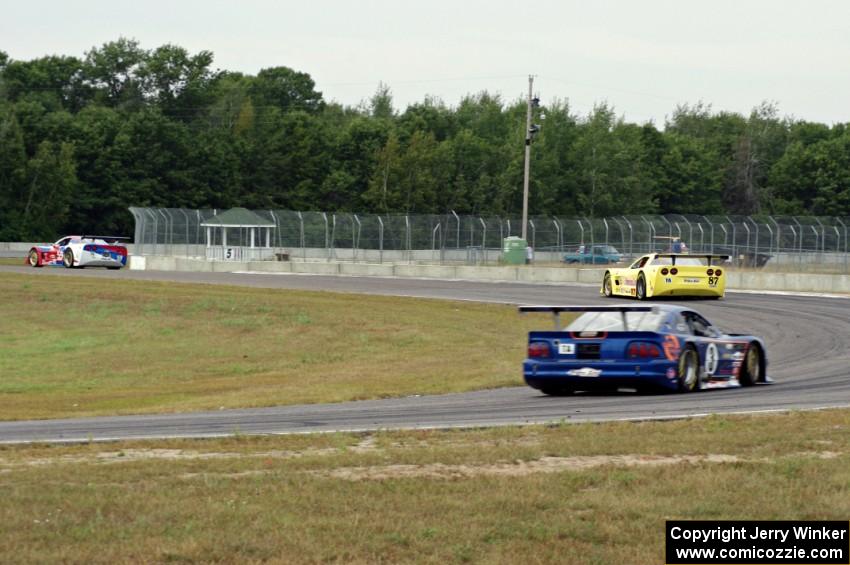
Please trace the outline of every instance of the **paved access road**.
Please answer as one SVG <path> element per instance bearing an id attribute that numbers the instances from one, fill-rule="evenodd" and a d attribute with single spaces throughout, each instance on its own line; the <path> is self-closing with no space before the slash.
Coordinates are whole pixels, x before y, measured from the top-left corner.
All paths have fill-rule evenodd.
<path id="1" fill-rule="evenodd" d="M 395 428 L 478 426 L 539 422 L 663 418 L 720 413 L 850 406 L 850 299 L 812 296 L 791 296 L 732 292 L 722 301 L 687 301 L 725 330 L 764 336 L 768 347 L 769 374 L 778 384 L 747 389 L 702 392 L 688 395 L 580 394 L 573 397 L 551 398 L 523 386 L 470 393 L 342 403 L 178 414 L 0 423 L 0 443 L 40 440 L 63 441 L 165 437 L 205 437 L 238 433 L 287 433 Z M 296 289 L 395 295 L 522 304 L 575 304 L 612 303 L 601 298 L 596 287 L 459 281 L 280 274 L 212 273 L 43 269 L 0 267 L 0 272 L 20 272 L 35 276 L 77 276 L 249 286 L 283 290 Z M 542 328 L 552 323 L 541 315 Z"/>

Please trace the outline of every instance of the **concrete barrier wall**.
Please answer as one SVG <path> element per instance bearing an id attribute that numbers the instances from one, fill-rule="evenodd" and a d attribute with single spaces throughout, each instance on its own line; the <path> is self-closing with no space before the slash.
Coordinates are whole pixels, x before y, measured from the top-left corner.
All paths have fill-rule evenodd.
<path id="1" fill-rule="evenodd" d="M 372 276 L 501 281 L 558 284 L 580 283 L 600 286 L 605 268 L 568 268 L 524 266 L 508 267 L 429 265 L 406 264 L 292 261 L 288 262 L 257 261 L 253 262 L 214 262 L 198 259 L 148 255 L 141 267 L 131 261 L 131 268 L 172 271 L 217 272 L 249 271 L 333 275 Z M 739 272 L 727 270 L 727 289 L 783 291 L 794 291 L 850 294 L 850 275 L 791 273 Z"/>

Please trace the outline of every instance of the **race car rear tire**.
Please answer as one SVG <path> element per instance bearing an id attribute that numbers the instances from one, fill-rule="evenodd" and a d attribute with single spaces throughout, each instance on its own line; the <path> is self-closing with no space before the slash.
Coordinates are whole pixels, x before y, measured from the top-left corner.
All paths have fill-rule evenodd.
<path id="1" fill-rule="evenodd" d="M 612 287 L 612 283 L 610 273 L 605 273 L 603 281 L 603 292 L 604 296 L 609 297 L 613 295 Z"/>
<path id="2" fill-rule="evenodd" d="M 63 263 L 64 267 L 69 268 L 74 268 L 74 257 L 73 252 L 69 249 L 63 253 Z"/>
<path id="3" fill-rule="evenodd" d="M 638 300 L 642 300 L 646 299 L 646 282 L 643 273 L 639 273 L 636 284 L 636 297 Z"/>
<path id="4" fill-rule="evenodd" d="M 29 252 L 28 258 L 28 262 L 30 266 L 35 267 L 41 267 L 40 257 L 37 250 L 34 249 Z"/>
<path id="5" fill-rule="evenodd" d="M 678 391 L 683 393 L 692 392 L 698 388 L 699 376 L 699 359 L 697 351 L 691 346 L 686 346 L 679 355 L 677 378 L 677 383 Z"/>
<path id="6" fill-rule="evenodd" d="M 573 395 L 575 391 L 571 387 L 563 386 L 546 386 L 548 387 L 543 387 L 539 390 L 544 394 L 550 396 L 568 396 Z"/>
<path id="7" fill-rule="evenodd" d="M 762 370 L 761 361 L 761 351 L 759 345 L 753 344 L 748 349 L 740 371 L 739 381 L 742 386 L 751 386 L 762 380 L 761 374 Z"/>

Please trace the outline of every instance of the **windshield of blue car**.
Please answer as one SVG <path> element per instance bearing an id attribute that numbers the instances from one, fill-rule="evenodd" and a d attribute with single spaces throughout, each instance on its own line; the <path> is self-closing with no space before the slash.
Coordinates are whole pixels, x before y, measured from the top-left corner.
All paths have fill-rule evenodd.
<path id="1" fill-rule="evenodd" d="M 623 326 L 623 314 L 618 311 L 607 311 L 605 312 L 586 312 L 582 314 L 566 327 L 566 331 L 582 332 L 625 331 L 657 331 L 666 316 L 660 312 L 625 312 L 628 329 Z"/>

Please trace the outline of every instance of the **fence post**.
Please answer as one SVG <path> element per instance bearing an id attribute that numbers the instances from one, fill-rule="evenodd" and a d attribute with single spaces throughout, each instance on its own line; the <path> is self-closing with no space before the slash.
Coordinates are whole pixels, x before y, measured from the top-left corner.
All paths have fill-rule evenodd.
<path id="1" fill-rule="evenodd" d="M 411 249 L 411 242 L 410 229 L 409 216 L 405 214 L 405 226 L 406 224 L 405 239 L 406 247 L 407 249 L 408 263 L 411 263 L 412 256 Z"/>
<path id="2" fill-rule="evenodd" d="M 713 245 L 714 247 L 714 225 L 706 216 L 702 216 L 702 217 L 710 227 L 710 246 L 711 248 L 709 252 L 713 254 L 714 252 Z"/>
<path id="3" fill-rule="evenodd" d="M 621 216 L 623 220 L 629 228 L 630 235 L 629 240 L 629 249 L 628 253 L 630 258 L 630 260 L 633 255 L 633 238 L 634 234 L 633 231 L 633 227 L 631 223 L 626 216 Z M 624 244 L 625 247 L 625 241 Z"/>
<path id="4" fill-rule="evenodd" d="M 328 256 L 329 262 L 331 258 L 336 258 L 335 251 L 335 240 L 336 218 L 336 214 L 332 214 L 332 219 L 330 239 L 330 244 Z"/>
<path id="5" fill-rule="evenodd" d="M 681 216 L 684 222 L 688 225 L 689 231 L 689 240 L 692 246 L 693 242 L 693 227 L 689 220 L 684 216 L 683 215 Z"/>
<path id="6" fill-rule="evenodd" d="M 359 241 L 362 229 L 362 225 L 357 214 L 353 214 L 353 217 L 357 225 L 357 232 L 355 237 L 354 228 L 354 224 L 352 224 L 353 251 L 353 259 L 355 263 L 357 259 L 357 251 L 359 247 Z"/>
<path id="7" fill-rule="evenodd" d="M 383 264 L 383 240 L 384 224 L 382 218 L 378 214 L 379 230 L 379 262 Z"/>
<path id="8" fill-rule="evenodd" d="M 297 216 L 299 220 L 299 227 L 300 245 L 302 252 L 302 260 L 306 261 L 306 256 L 305 235 L 304 224 L 302 212 L 298 211 Z"/>
<path id="9" fill-rule="evenodd" d="M 188 216 L 185 211 L 181 208 L 179 210 L 185 219 L 185 230 L 186 236 L 185 240 L 186 250 L 186 257 L 189 257 L 189 220 Z"/>
<path id="10" fill-rule="evenodd" d="M 745 221 L 742 226 L 746 229 L 747 235 L 746 252 L 749 252 L 750 242 L 750 229 Z M 746 257 L 745 255 L 745 259 L 746 261 Z"/>
<path id="11" fill-rule="evenodd" d="M 645 216 L 641 215 L 642 221 L 646 223 L 649 229 L 648 242 L 648 246 L 647 253 L 652 252 L 653 248 L 654 226 L 651 222 L 647 220 Z"/>
<path id="12" fill-rule="evenodd" d="M 458 215 L 456 214 L 454 210 L 451 210 L 451 212 L 455 218 L 457 223 L 456 240 L 456 248 L 459 249 L 460 229 L 460 219 Z"/>
<path id="13" fill-rule="evenodd" d="M 819 218 L 815 215 L 815 220 L 820 227 L 820 246 L 821 254 L 820 258 L 823 265 L 825 259 L 824 255 L 826 255 L 826 231 L 823 226 Z M 817 243 L 818 241 L 817 232 L 815 229 L 815 251 L 817 251 Z M 813 225 L 812 227 L 813 231 L 815 228 Z"/>
<path id="14" fill-rule="evenodd" d="M 328 256 L 328 261 L 330 258 L 330 249 L 329 232 L 329 228 L 327 216 L 327 213 L 323 212 L 322 214 L 325 226 L 325 244 L 326 252 Z"/>
<path id="15" fill-rule="evenodd" d="M 606 218 L 602 218 L 605 228 L 605 246 L 607 247 L 609 243 L 609 228 L 608 223 Z"/>
<path id="16" fill-rule="evenodd" d="M 487 264 L 487 259 L 486 236 L 486 224 L 480 216 L 479 220 L 482 225 L 483 229 L 482 242 L 482 249 L 484 256 L 484 263 Z"/>
<path id="17" fill-rule="evenodd" d="M 734 223 L 728 215 L 724 216 L 729 222 L 732 229 L 732 252 L 733 256 L 737 259 L 736 242 L 736 227 Z"/>
<path id="18" fill-rule="evenodd" d="M 772 216 L 768 216 L 768 219 L 773 222 L 777 229 L 776 236 L 776 249 L 775 254 L 778 255 L 780 251 L 780 245 L 781 229 L 780 225 Z M 771 246 L 771 252 L 773 252 L 772 249 L 772 243 Z"/>
<path id="19" fill-rule="evenodd" d="M 592 254 L 593 245 L 594 246 L 595 244 L 594 233 L 594 228 L 591 220 L 590 220 L 586 217 L 582 218 L 587 221 L 588 221 L 590 234 L 590 250 Z M 593 261 L 593 257 L 591 253 L 591 261 Z"/>
<path id="20" fill-rule="evenodd" d="M 756 262 L 758 262 L 759 244 L 759 224 L 750 216 L 748 216 L 749 220 L 754 224 L 755 230 L 755 248 L 754 255 Z"/>
<path id="21" fill-rule="evenodd" d="M 668 225 L 668 234 L 672 241 L 672 226 L 671 222 L 665 217 L 666 216 L 661 215 L 662 216 L 658 216 Z M 672 242 L 671 241 L 671 246 L 672 244 Z"/>
<path id="22" fill-rule="evenodd" d="M 554 221 L 558 227 L 559 241 L 559 250 L 562 254 L 564 252 L 565 242 L 565 236 L 563 223 L 556 217 L 554 217 Z"/>
<path id="23" fill-rule="evenodd" d="M 153 230 L 154 235 L 153 240 L 153 254 L 157 256 L 158 246 L 158 224 L 157 215 L 150 209 L 146 209 L 146 213 L 150 214 L 150 216 L 153 221 Z"/>
<path id="24" fill-rule="evenodd" d="M 553 220 L 552 220 L 556 230 L 556 234 L 558 246 L 558 249 L 559 253 L 562 252 L 561 243 L 561 229 L 558 222 L 554 217 Z"/>
<path id="25" fill-rule="evenodd" d="M 848 250 L 847 243 L 848 237 L 847 239 L 848 232 L 847 227 L 844 223 L 840 218 L 836 217 L 836 219 L 841 225 L 844 229 L 844 256 L 845 272 L 849 271 L 848 270 Z"/>
<path id="26" fill-rule="evenodd" d="M 169 235 L 170 233 L 169 223 L 168 220 L 169 218 L 163 210 L 162 208 L 156 208 L 157 212 L 163 217 L 164 221 L 164 227 L 165 231 L 164 236 L 164 244 L 168 248 L 167 254 L 171 254 L 171 247 Z"/>
<path id="27" fill-rule="evenodd" d="M 798 261 L 801 266 L 802 264 L 802 260 L 803 238 L 803 230 L 802 226 L 796 218 L 797 217 L 791 216 L 792 220 L 796 223 L 799 229 L 800 233 L 798 252 Z"/>
<path id="28" fill-rule="evenodd" d="M 532 249 L 536 249 L 536 228 L 534 223 L 533 220 L 529 219 L 528 222 L 531 227 L 532 233 L 532 240 L 531 245 Z"/>
<path id="29" fill-rule="evenodd" d="M 143 255 L 144 224 L 143 215 L 138 213 L 137 208 L 131 207 L 129 209 L 135 220 L 134 233 L 134 249 L 136 250 L 136 254 Z"/>
<path id="30" fill-rule="evenodd" d="M 772 253 L 773 231 L 769 224 L 765 224 L 766 227 L 769 231 L 770 236 L 769 241 L 769 246 L 768 255 L 772 255 Z"/>

